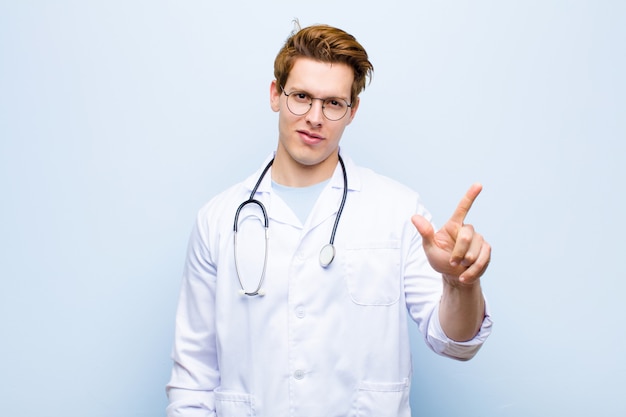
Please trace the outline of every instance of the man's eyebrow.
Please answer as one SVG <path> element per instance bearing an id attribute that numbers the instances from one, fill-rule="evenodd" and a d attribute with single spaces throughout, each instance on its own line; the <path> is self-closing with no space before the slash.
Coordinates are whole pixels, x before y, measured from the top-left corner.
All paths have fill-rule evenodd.
<path id="1" fill-rule="evenodd" d="M 301 93 L 305 93 L 309 95 L 310 95 L 310 93 L 304 89 L 296 87 L 291 87 L 290 89 L 291 93 L 297 92 Z"/>
<path id="2" fill-rule="evenodd" d="M 288 93 L 290 94 L 297 93 L 302 93 L 307 95 L 311 97 L 315 97 L 312 94 L 305 89 L 302 88 L 292 87 Z M 349 102 L 349 96 L 345 97 L 341 95 L 327 95 L 329 96 L 321 97 L 317 97 L 315 98 L 319 98 L 328 99 L 337 98 L 345 100 Z"/>

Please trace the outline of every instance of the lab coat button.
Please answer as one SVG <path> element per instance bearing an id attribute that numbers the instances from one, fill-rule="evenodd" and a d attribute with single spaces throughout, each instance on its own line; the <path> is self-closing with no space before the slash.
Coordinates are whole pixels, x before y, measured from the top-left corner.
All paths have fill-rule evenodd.
<path id="1" fill-rule="evenodd" d="M 298 306 L 295 311 L 296 317 L 300 318 L 300 319 L 304 318 L 306 314 L 303 306 Z"/>
<path id="2" fill-rule="evenodd" d="M 305 375 L 303 370 L 299 369 L 295 371 L 293 375 L 295 379 L 300 380 L 302 380 L 303 379 Z"/>

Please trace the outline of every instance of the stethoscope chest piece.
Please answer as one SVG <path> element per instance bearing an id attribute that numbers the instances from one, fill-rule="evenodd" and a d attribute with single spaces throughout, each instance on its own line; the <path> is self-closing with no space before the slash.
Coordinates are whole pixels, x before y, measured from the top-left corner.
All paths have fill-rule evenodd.
<path id="1" fill-rule="evenodd" d="M 325 268 L 329 266 L 332 262 L 335 256 L 336 251 L 334 245 L 330 243 L 327 243 L 329 244 L 324 245 L 321 250 L 319 256 L 319 261 L 321 266 Z"/>

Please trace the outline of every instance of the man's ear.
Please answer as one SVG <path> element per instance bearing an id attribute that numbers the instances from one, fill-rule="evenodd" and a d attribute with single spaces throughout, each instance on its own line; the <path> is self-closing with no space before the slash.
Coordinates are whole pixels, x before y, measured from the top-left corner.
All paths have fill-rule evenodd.
<path id="1" fill-rule="evenodd" d="M 280 93 L 277 89 L 277 82 L 278 81 L 274 80 L 271 82 L 270 89 L 270 103 L 271 107 L 274 112 L 278 112 L 280 109 Z"/>
<path id="2" fill-rule="evenodd" d="M 352 104 L 351 108 L 350 106 L 350 111 L 348 124 L 350 124 L 356 115 L 360 102 L 360 99 L 361 98 L 357 97 Z"/>

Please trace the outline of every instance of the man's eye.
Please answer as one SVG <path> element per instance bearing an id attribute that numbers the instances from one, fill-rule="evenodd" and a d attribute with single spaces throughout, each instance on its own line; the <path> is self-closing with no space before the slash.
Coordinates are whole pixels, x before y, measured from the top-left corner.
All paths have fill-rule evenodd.
<path id="1" fill-rule="evenodd" d="M 309 101 L 309 98 L 307 94 L 305 93 L 294 93 L 294 98 L 298 100 L 299 101 L 305 102 Z"/>
<path id="2" fill-rule="evenodd" d="M 340 109 L 345 107 L 345 103 L 343 100 L 335 99 L 329 99 L 325 102 L 327 106 L 335 108 Z"/>

